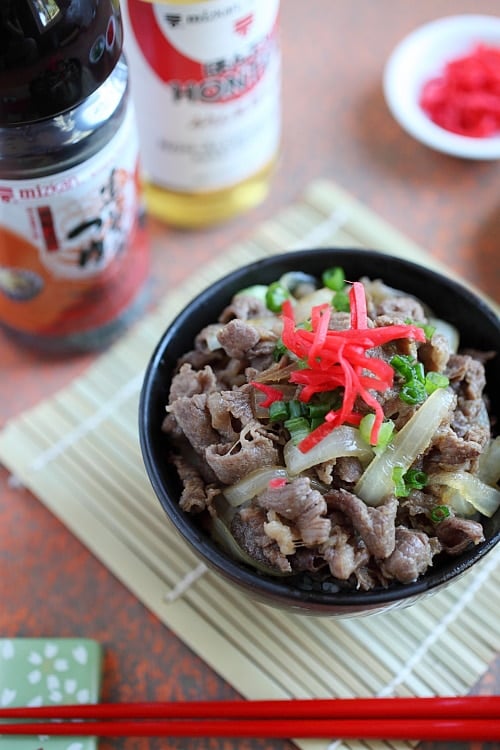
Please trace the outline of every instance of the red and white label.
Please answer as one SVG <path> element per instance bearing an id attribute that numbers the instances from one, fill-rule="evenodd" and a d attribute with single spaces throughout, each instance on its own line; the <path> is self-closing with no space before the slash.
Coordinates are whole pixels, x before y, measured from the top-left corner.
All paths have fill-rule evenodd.
<path id="1" fill-rule="evenodd" d="M 230 186 L 252 175 L 272 159 L 278 148 L 280 133 L 280 55 L 277 34 L 279 0 L 211 0 L 187 4 L 153 3 L 142 0 L 127 0 L 124 7 L 125 49 L 129 61 L 132 88 L 141 139 L 142 165 L 149 179 L 168 188 L 183 191 L 202 191 Z"/>
<path id="2" fill-rule="evenodd" d="M 110 142 L 99 152 L 83 163 L 64 171 L 35 179 L 0 180 L 0 321 L 17 330 L 56 336 L 96 327 L 114 319 L 128 303 L 132 293 L 142 282 L 133 254 L 132 237 L 136 231 L 139 209 L 138 174 L 138 140 L 133 111 L 129 109 L 124 121 Z"/>

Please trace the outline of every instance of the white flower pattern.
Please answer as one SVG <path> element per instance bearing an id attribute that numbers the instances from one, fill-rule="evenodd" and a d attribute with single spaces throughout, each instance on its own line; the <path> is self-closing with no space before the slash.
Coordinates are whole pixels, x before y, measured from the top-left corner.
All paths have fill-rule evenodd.
<path id="1" fill-rule="evenodd" d="M 40 706 L 46 704 L 77 703 L 86 703 L 98 699 L 94 692 L 99 681 L 91 678 L 93 671 L 89 652 L 85 641 L 81 642 L 75 639 L 26 639 L 34 646 L 27 651 L 25 639 L 4 639 L 0 638 L 0 706 L 19 705 Z M 94 738 L 68 738 L 39 736 L 37 740 L 41 750 L 95 750 L 96 746 Z M 33 742 L 21 737 L 4 737 L 0 736 L 0 750 L 24 750 L 32 747 Z M 89 679 L 93 689 L 89 689 Z"/>

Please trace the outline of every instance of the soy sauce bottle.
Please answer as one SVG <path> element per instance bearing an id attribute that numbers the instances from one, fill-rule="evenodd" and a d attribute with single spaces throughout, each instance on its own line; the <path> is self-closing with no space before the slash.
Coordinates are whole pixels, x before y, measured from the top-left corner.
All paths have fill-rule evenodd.
<path id="1" fill-rule="evenodd" d="M 120 9 L 116 0 L 8 0 L 0 5 L 0 326 L 17 341 L 50 351 L 63 353 L 103 348 L 122 332 L 144 305 L 149 253 L 143 222 L 139 188 L 138 141 L 134 112 L 129 96 L 128 68 L 122 54 L 123 33 Z"/>

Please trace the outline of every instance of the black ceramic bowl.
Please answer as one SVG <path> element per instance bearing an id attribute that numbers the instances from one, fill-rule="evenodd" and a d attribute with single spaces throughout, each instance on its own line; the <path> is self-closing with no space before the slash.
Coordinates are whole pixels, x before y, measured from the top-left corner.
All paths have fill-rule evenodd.
<path id="1" fill-rule="evenodd" d="M 284 254 L 261 260 L 234 271 L 202 292 L 180 313 L 163 334 L 146 370 L 140 402 L 139 425 L 141 446 L 146 469 L 155 492 L 165 512 L 180 534 L 210 568 L 251 596 L 265 603 L 301 613 L 332 616 L 348 616 L 372 613 L 411 604 L 455 580 L 483 558 L 500 541 L 500 510 L 485 523 L 485 541 L 471 550 L 436 564 L 420 579 L 408 585 L 395 584 L 388 588 L 369 591 L 337 591 L 312 590 L 301 578 L 278 578 L 264 575 L 232 559 L 206 535 L 193 518 L 179 508 L 180 485 L 174 468 L 165 462 L 169 439 L 161 432 L 171 377 L 178 358 L 192 348 L 194 337 L 208 322 L 214 322 L 237 290 L 259 283 L 271 283 L 287 271 L 302 270 L 320 276 L 323 270 L 334 265 L 343 267 L 349 280 L 355 280 L 361 276 L 383 279 L 387 284 L 415 295 L 429 304 L 437 315 L 455 325 L 461 333 L 461 345 L 500 352 L 500 321 L 496 313 L 462 286 L 433 271 L 410 262 L 369 250 L 345 249 L 313 249 Z M 492 412 L 500 425 L 500 355 L 487 364 L 488 391 Z"/>

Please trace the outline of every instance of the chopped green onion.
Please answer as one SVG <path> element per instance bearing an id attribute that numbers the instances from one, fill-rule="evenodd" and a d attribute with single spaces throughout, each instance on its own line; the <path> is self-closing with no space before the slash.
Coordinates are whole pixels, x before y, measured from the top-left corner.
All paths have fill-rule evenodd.
<path id="1" fill-rule="evenodd" d="M 329 412 L 331 408 L 329 404 L 325 403 L 317 404 L 313 404 L 309 403 L 307 406 L 308 414 L 311 419 L 322 418 Z"/>
<path id="2" fill-rule="evenodd" d="M 404 323 L 408 325 L 413 325 L 421 328 L 424 332 L 427 340 L 431 340 L 436 330 L 436 326 L 429 324 L 424 323 L 407 318 Z"/>
<path id="3" fill-rule="evenodd" d="M 347 293 L 341 290 L 336 292 L 333 297 L 332 301 L 332 305 L 336 311 L 341 312 L 350 312 L 350 302 L 349 297 Z"/>
<path id="4" fill-rule="evenodd" d="M 410 489 L 423 489 L 426 485 L 428 481 L 428 476 L 424 471 L 417 469 L 410 469 L 405 473 L 404 478 L 406 486 Z"/>
<path id="5" fill-rule="evenodd" d="M 396 355 L 391 358 L 390 363 L 394 370 L 406 380 L 408 381 L 413 379 L 414 375 L 413 364 L 415 359 L 406 355 Z"/>
<path id="6" fill-rule="evenodd" d="M 438 523 L 450 516 L 450 510 L 448 506 L 444 505 L 440 505 L 433 508 L 430 513 L 430 518 L 434 523 Z"/>
<path id="7" fill-rule="evenodd" d="M 265 297 L 266 306 L 271 312 L 280 313 L 283 303 L 291 296 L 288 290 L 278 282 L 273 282 L 268 286 Z"/>
<path id="8" fill-rule="evenodd" d="M 394 430 L 394 424 L 391 419 L 382 423 L 379 429 L 378 439 L 375 447 L 379 449 L 385 448 L 390 441 Z M 374 445 L 371 442 L 371 435 L 376 414 L 370 413 L 363 417 L 359 425 L 360 434 L 364 441 L 370 445 Z"/>
<path id="9" fill-rule="evenodd" d="M 394 466 L 392 473 L 392 478 L 394 485 L 394 493 L 396 497 L 407 497 L 413 489 L 421 489 L 426 486 L 428 479 L 426 472 L 416 469 L 410 469 L 405 472 L 403 466 Z"/>
<path id="10" fill-rule="evenodd" d="M 345 285 L 345 277 L 344 270 L 340 267 L 332 267 L 324 271 L 322 275 L 322 282 L 327 288 L 337 292 L 342 290 Z"/>
<path id="11" fill-rule="evenodd" d="M 411 381 L 402 386 L 399 395 L 401 400 L 410 405 L 415 405 L 423 402 L 428 395 L 424 385 L 417 381 Z"/>
<path id="12" fill-rule="evenodd" d="M 310 431 L 310 427 L 309 423 L 305 417 L 300 416 L 287 419 L 283 425 L 289 430 L 291 439 L 293 444 L 296 445 L 309 435 Z"/>
<path id="13" fill-rule="evenodd" d="M 278 362 L 284 356 L 288 353 L 288 350 L 280 337 L 277 341 L 274 348 L 273 353 L 273 361 Z"/>
<path id="14" fill-rule="evenodd" d="M 423 402 L 429 393 L 425 388 L 426 378 L 425 371 L 422 363 L 410 356 L 406 355 L 396 355 L 389 360 L 391 365 L 394 369 L 405 381 L 400 391 L 400 396 L 401 400 L 408 404 L 415 405 Z"/>
<path id="15" fill-rule="evenodd" d="M 290 418 L 303 417 L 306 413 L 306 408 L 305 404 L 295 399 L 294 399 L 287 402 L 289 413 Z"/>
<path id="16" fill-rule="evenodd" d="M 425 380 L 425 388 L 427 393 L 429 394 L 439 388 L 445 388 L 449 385 L 449 381 L 448 377 L 442 374 L 437 372 L 432 371 L 427 373 Z"/>
<path id="17" fill-rule="evenodd" d="M 392 479 L 394 486 L 394 493 L 396 497 L 403 497 L 407 496 L 406 486 L 404 480 L 404 471 L 403 467 L 399 466 L 394 466 L 392 473 Z"/>
<path id="18" fill-rule="evenodd" d="M 277 400 L 270 404 L 269 409 L 269 417 L 272 422 L 283 421 L 289 418 L 289 413 L 286 402 L 282 400 Z"/>

